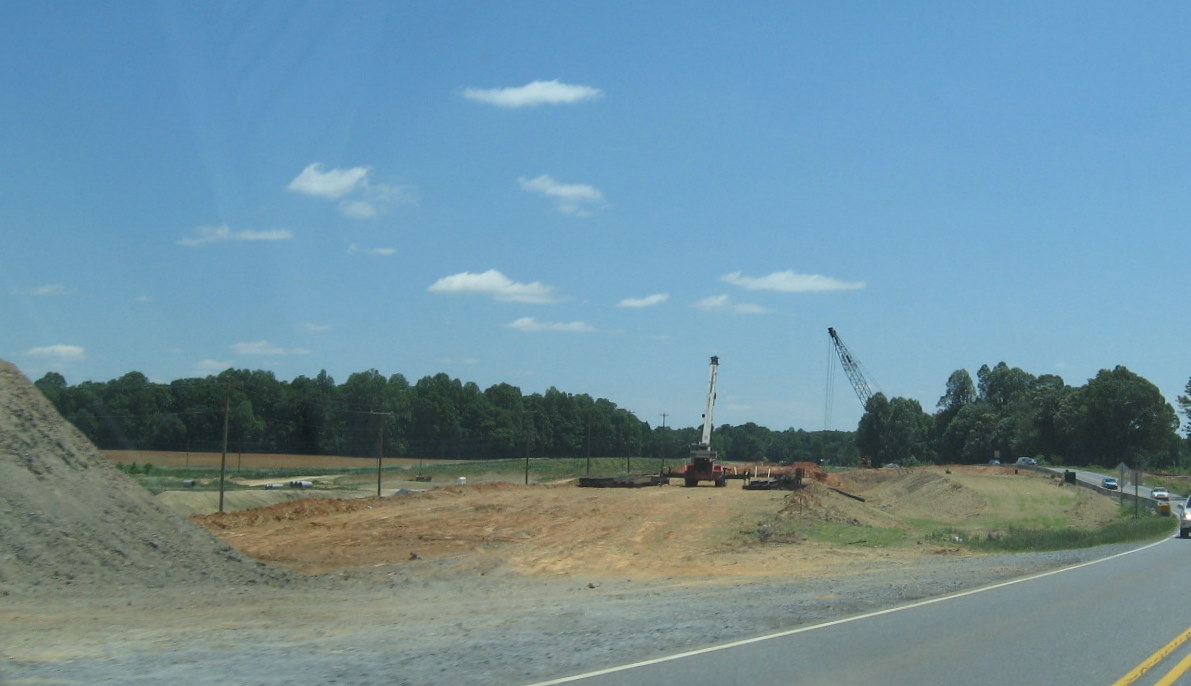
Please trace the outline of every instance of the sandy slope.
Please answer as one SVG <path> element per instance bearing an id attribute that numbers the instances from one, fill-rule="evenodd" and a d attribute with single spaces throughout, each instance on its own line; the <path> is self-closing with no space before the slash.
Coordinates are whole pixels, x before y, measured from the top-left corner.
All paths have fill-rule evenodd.
<path id="1" fill-rule="evenodd" d="M 250 560 L 163 505 L 120 471 L 71 425 L 64 421 L 42 394 L 10 363 L 0 361 L 0 532 L 0 584 L 8 594 L 40 587 L 134 585 L 143 587 L 212 580 L 241 583 L 285 576 Z"/>

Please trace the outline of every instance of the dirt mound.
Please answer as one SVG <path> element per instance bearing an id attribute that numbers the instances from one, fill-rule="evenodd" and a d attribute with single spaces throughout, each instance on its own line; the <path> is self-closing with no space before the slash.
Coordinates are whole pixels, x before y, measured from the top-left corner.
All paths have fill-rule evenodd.
<path id="1" fill-rule="evenodd" d="M 905 528 L 905 523 L 900 519 L 866 503 L 844 495 L 814 483 L 810 483 L 804 488 L 790 494 L 780 514 L 787 516 L 795 516 L 806 519 L 860 527 Z"/>
<path id="2" fill-rule="evenodd" d="M 116 584 L 143 587 L 156 587 L 201 581 L 262 581 L 286 576 L 248 559 L 207 532 L 169 510 L 119 470 L 74 427 L 63 419 L 51 404 L 11 363 L 0 360 L 0 531 L 0 582 L 5 592 L 29 592 L 38 588 L 85 587 Z"/>

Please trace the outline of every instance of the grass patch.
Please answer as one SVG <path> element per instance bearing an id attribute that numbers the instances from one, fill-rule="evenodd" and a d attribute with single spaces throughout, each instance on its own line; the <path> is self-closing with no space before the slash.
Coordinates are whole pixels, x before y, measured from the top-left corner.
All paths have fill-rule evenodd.
<path id="1" fill-rule="evenodd" d="M 587 476 L 619 476 L 629 474 L 658 474 L 662 467 L 661 459 L 638 457 L 630 458 L 592 457 L 589 462 L 587 458 L 530 458 L 528 467 L 530 482 Z M 395 470 L 404 473 L 448 477 L 468 476 L 485 474 L 498 475 L 520 475 L 525 473 L 526 461 L 523 457 L 498 460 L 479 460 L 447 464 L 437 464 L 427 463 L 407 469 Z M 682 463 L 675 460 L 669 460 L 665 463 L 667 467 L 679 467 Z"/>
<path id="2" fill-rule="evenodd" d="M 860 527 L 849 525 L 824 522 L 812 524 L 806 531 L 807 538 L 813 541 L 837 545 L 863 545 L 869 547 L 887 547 L 901 544 L 906 542 L 908 537 L 907 531 L 895 528 L 873 527 Z"/>
<path id="3" fill-rule="evenodd" d="M 750 529 L 740 529 L 738 540 L 742 540 L 746 543 L 797 543 L 806 539 L 805 533 L 800 526 L 800 522 L 790 518 L 780 517 L 757 523 L 757 527 Z"/>
<path id="4" fill-rule="evenodd" d="M 1137 517 L 1123 516 L 1097 529 L 1083 529 L 1070 527 L 1032 528 L 1013 526 L 1001 531 L 974 535 L 953 529 L 936 530 L 927 540 L 963 543 L 973 550 L 984 552 L 1017 552 L 1048 551 L 1084 548 L 1113 544 L 1154 540 L 1170 534 L 1176 523 L 1172 517 L 1152 514 L 1143 514 Z"/>
<path id="5" fill-rule="evenodd" d="M 229 460 L 225 473 L 225 490 L 248 488 L 231 481 L 235 477 L 248 480 L 275 480 L 283 483 L 296 478 L 346 474 L 342 486 L 321 483 L 319 489 L 353 489 L 352 483 L 375 479 L 376 466 L 363 461 L 359 467 L 335 467 L 237 468 L 233 460 Z M 406 476 L 410 479 L 419 474 L 429 476 L 436 481 L 452 481 L 461 476 L 489 475 L 519 477 L 525 473 L 526 463 L 523 458 L 496 460 L 480 460 L 447 464 L 431 462 L 408 467 L 386 466 L 381 471 L 386 478 Z M 192 479 L 201 482 L 185 490 L 203 491 L 218 490 L 219 468 L 203 466 L 181 467 L 167 467 L 133 464 L 119 467 L 152 494 L 184 489 L 183 480 Z M 540 482 L 588 475 L 589 461 L 585 458 L 530 458 L 529 463 L 530 482 Z M 658 474 L 663 467 L 662 460 L 654 458 L 619 458 L 593 457 L 590 461 L 590 476 L 619 476 L 628 474 Z M 668 459 L 665 466 L 676 467 L 683 463 Z"/>

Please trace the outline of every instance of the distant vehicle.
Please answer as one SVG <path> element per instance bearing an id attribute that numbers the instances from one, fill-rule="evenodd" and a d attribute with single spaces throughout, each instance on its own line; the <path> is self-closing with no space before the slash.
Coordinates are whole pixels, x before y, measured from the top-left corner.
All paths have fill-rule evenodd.
<path id="1" fill-rule="evenodd" d="M 1026 465 L 1035 466 L 1038 464 L 1036 459 L 1028 457 L 1020 457 L 1016 459 L 1016 464 L 1021 465 Z"/>
<path id="2" fill-rule="evenodd" d="M 884 465 L 883 464 L 883 468 L 888 469 L 900 469 L 900 465 L 899 465 L 895 463 L 888 463 Z"/>
<path id="3" fill-rule="evenodd" d="M 1117 490 L 1119 487 L 1117 479 L 1112 477 L 1105 477 L 1101 483 L 1102 488 L 1110 490 Z"/>
<path id="4" fill-rule="evenodd" d="M 992 459 L 987 463 L 990 465 L 1000 465 L 1002 464 L 1000 460 L 998 459 Z"/>
<path id="5" fill-rule="evenodd" d="M 1183 507 L 1183 511 L 1180 517 L 1180 537 L 1185 538 L 1191 537 L 1191 498 L 1188 498 L 1187 502 Z"/>
<path id="6" fill-rule="evenodd" d="M 1151 490 L 1151 497 L 1156 500 L 1161 500 L 1165 501 L 1169 500 L 1169 493 L 1167 489 L 1163 487 L 1156 487 Z"/>

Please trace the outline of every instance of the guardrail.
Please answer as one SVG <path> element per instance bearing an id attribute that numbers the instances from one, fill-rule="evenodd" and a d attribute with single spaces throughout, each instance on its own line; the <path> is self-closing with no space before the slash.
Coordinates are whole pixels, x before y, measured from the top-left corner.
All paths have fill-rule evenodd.
<path id="1" fill-rule="evenodd" d="M 1065 473 L 1070 470 L 1039 466 L 1023 465 L 1010 465 L 1017 469 L 1025 469 L 1051 475 L 1059 479 L 1066 485 L 1070 485 L 1094 491 L 1101 494 L 1116 497 L 1122 501 L 1146 507 L 1157 512 L 1159 502 L 1145 495 L 1136 494 L 1126 488 L 1112 489 L 1107 489 L 1098 484 L 1079 480 L 1072 482 L 1066 480 Z"/>

